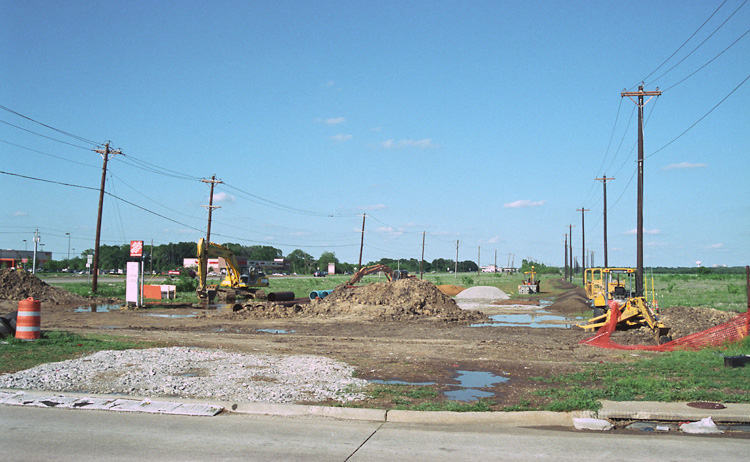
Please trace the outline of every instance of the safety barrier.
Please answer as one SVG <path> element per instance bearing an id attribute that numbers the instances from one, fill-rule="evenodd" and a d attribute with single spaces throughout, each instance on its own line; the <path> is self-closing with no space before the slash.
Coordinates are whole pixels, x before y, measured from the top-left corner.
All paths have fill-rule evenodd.
<path id="1" fill-rule="evenodd" d="M 17 339 L 30 340 L 35 340 L 40 338 L 41 330 L 40 331 L 41 311 L 41 302 L 30 297 L 26 299 L 19 301 L 16 322 L 16 331 L 15 336 Z"/>

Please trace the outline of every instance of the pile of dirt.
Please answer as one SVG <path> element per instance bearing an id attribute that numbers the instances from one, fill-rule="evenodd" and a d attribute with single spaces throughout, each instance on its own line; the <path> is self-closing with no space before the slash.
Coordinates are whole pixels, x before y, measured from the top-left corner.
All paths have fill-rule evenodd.
<path id="1" fill-rule="evenodd" d="M 27 271 L 5 268 L 0 270 L 0 300 L 23 300 L 30 297 L 43 302 L 58 304 L 64 304 L 82 302 L 90 302 L 91 300 L 51 286 Z"/>
<path id="2" fill-rule="evenodd" d="M 449 284 L 440 285 L 436 286 L 438 290 L 446 295 L 451 296 L 455 296 L 465 290 L 465 288 L 460 286 Z"/>
<path id="3" fill-rule="evenodd" d="M 316 300 L 306 305 L 284 306 L 276 303 L 252 301 L 232 312 L 231 317 L 282 318 L 297 316 L 332 317 L 341 316 L 353 316 L 380 321 L 424 320 L 457 323 L 474 323 L 488 320 L 487 316 L 478 311 L 462 311 L 453 299 L 440 291 L 435 285 L 428 281 L 411 278 L 390 282 L 381 282 L 349 288 L 342 285 L 337 287 L 331 294 L 321 300 Z"/>
<path id="4" fill-rule="evenodd" d="M 728 321 L 737 316 L 738 313 L 722 311 L 710 308 L 702 308 L 678 306 L 664 309 L 660 313 L 659 318 L 666 326 L 670 327 L 670 336 L 674 339 L 680 338 L 695 333 L 700 332 Z"/>
<path id="5" fill-rule="evenodd" d="M 552 310 L 567 313 L 577 313 L 592 310 L 584 288 L 577 286 L 573 286 L 572 290 L 563 293 L 556 298 L 554 303 L 548 307 L 548 310 Z"/>

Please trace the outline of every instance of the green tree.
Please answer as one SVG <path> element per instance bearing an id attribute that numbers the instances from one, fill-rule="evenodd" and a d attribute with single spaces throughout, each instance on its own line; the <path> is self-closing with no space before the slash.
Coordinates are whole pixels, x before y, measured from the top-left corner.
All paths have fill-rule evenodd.
<path id="1" fill-rule="evenodd" d="M 315 260 L 313 256 L 305 252 L 300 249 L 296 249 L 289 254 L 285 257 L 290 261 L 290 265 L 292 273 L 301 273 L 303 274 L 310 273 L 313 266 Z"/>
<path id="2" fill-rule="evenodd" d="M 326 271 L 329 263 L 340 263 L 334 252 L 325 251 L 321 255 L 318 260 L 318 266 L 321 271 Z"/>

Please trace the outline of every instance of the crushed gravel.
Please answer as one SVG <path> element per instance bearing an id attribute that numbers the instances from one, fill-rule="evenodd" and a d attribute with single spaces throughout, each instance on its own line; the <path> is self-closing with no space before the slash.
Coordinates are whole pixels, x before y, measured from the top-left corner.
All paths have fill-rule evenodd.
<path id="1" fill-rule="evenodd" d="M 476 299 L 489 300 L 506 300 L 510 298 L 510 296 L 500 289 L 492 286 L 475 286 L 462 291 L 456 295 L 456 299 L 463 300 L 472 300 Z"/>
<path id="2" fill-rule="evenodd" d="M 261 354 L 250 355 L 226 352 L 221 350 L 183 347 L 136 350 L 102 351 L 77 359 L 45 364 L 15 373 L 0 375 L 0 388 L 145 396 L 174 396 L 203 399 L 208 398 L 239 402 L 304 403 L 331 400 L 347 402 L 366 398 L 360 391 L 368 382 L 353 377 L 354 368 L 344 363 L 319 356 L 281 356 Z"/>

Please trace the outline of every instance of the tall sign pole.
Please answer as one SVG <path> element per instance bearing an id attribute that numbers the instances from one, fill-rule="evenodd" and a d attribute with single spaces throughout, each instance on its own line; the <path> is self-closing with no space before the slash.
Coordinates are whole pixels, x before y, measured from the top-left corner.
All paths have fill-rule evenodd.
<path id="1" fill-rule="evenodd" d="M 224 183 L 220 180 L 217 180 L 215 174 L 213 174 L 210 180 L 204 179 L 201 180 L 202 182 L 210 184 L 210 190 L 209 205 L 205 206 L 208 210 L 208 220 L 206 238 L 205 246 L 209 246 L 211 233 L 212 213 L 213 209 L 221 207 L 213 205 L 214 188 L 216 183 Z M 203 275 L 207 274 L 208 258 L 203 258 L 198 262 L 201 266 L 201 270 Z M 201 284 L 204 282 L 202 280 Z"/>
<path id="2" fill-rule="evenodd" d="M 655 96 L 659 96 L 662 92 L 658 90 L 652 91 L 644 91 L 644 87 L 642 83 L 638 88 L 638 92 L 629 92 L 625 91 L 621 92 L 621 97 L 628 97 L 635 102 L 638 108 L 638 164 L 637 209 L 637 257 L 636 280 L 636 296 L 643 296 L 644 292 L 644 275 L 643 252 L 643 207 L 644 185 L 644 156 L 643 133 L 643 108 L 648 101 L 644 102 L 644 96 L 650 96 L 649 100 Z M 637 102 L 632 98 L 637 96 Z"/>

